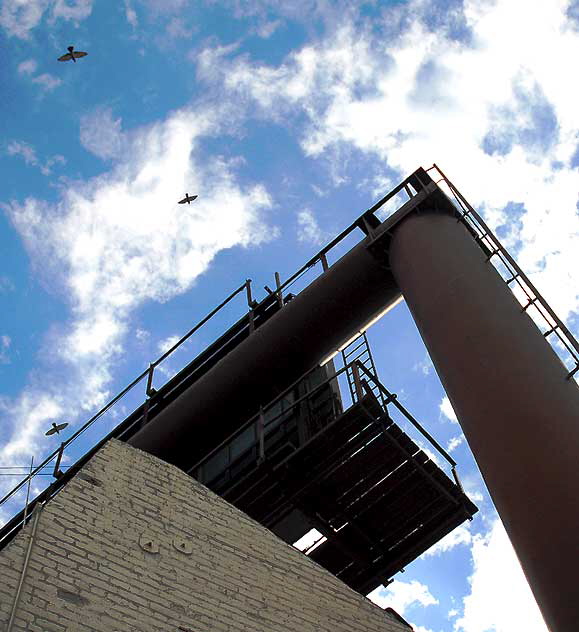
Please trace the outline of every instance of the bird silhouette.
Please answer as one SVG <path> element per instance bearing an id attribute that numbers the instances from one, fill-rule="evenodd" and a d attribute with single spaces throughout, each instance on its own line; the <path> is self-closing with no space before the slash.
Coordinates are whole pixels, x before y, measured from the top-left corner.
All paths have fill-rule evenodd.
<path id="1" fill-rule="evenodd" d="M 177 203 L 182 204 L 186 203 L 189 204 L 193 201 L 199 196 L 197 195 L 190 196 L 187 192 L 185 196 L 185 197 Z"/>
<path id="2" fill-rule="evenodd" d="M 46 436 L 50 436 L 55 434 L 59 434 L 61 430 L 65 429 L 69 424 L 67 423 L 57 424 L 54 422 L 52 422 L 52 426 L 45 434 Z"/>
<path id="3" fill-rule="evenodd" d="M 88 55 L 88 52 L 79 51 L 75 51 L 73 46 L 68 46 L 67 48 L 69 52 L 65 54 L 58 58 L 58 61 L 63 62 L 72 60 L 76 64 L 76 59 L 84 57 Z"/>

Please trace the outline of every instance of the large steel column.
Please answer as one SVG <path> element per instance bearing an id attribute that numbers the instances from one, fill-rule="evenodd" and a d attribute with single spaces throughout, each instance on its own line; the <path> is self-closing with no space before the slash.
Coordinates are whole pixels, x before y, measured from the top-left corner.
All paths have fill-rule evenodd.
<path id="1" fill-rule="evenodd" d="M 462 224 L 451 216 L 433 214 L 409 215 L 395 228 L 390 253 L 392 270 L 412 313 L 481 471 L 545 619 L 552 632 L 571 632 L 579 629 L 579 390 L 574 381 L 565 379 L 567 372 L 561 362 Z"/>

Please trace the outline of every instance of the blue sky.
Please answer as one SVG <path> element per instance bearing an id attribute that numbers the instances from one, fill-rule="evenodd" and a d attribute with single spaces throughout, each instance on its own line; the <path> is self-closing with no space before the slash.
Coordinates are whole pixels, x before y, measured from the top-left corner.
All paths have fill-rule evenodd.
<path id="1" fill-rule="evenodd" d="M 0 160 L 3 187 L 0 196 L 0 303 L 0 464 L 22 465 L 56 447 L 42 435 L 53 419 L 80 423 L 161 352 L 167 340 L 184 332 L 248 277 L 257 289 L 273 284 L 275 271 L 286 277 L 408 173 L 436 161 L 494 228 L 560 316 L 579 333 L 579 221 L 578 217 L 579 93 L 568 75 L 569 60 L 579 58 L 579 13 L 577 2 L 539 0 L 522 12 L 517 0 L 411 1 L 349 3 L 297 0 L 283 9 L 268 0 L 190 2 L 186 0 L 127 0 L 112 4 L 89 0 L 0 0 L 0 71 L 1 75 Z M 380 376 L 443 445 L 452 447 L 466 488 L 481 509 L 477 517 L 407 569 L 377 600 L 400 611 L 421 632 L 541 631 L 545 629 L 461 432 L 404 303 L 369 332 Z M 241 299 L 167 362 L 161 381 L 187 361 L 245 309 Z M 71 43 L 90 54 L 76 64 L 55 62 Z M 102 422 L 101 433 L 141 400 L 136 394 Z M 189 208 L 175 204 L 186 191 L 200 196 Z"/>

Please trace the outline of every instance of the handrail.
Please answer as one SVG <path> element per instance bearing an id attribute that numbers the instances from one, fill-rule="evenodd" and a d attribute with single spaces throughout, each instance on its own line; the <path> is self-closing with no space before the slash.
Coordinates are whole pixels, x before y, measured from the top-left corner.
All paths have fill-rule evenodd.
<path id="1" fill-rule="evenodd" d="M 386 402 L 393 404 L 423 436 L 427 439 L 452 467 L 456 467 L 457 463 L 437 441 L 432 436 L 411 414 L 398 400 L 397 395 L 389 392 L 381 383 L 378 379 L 373 376 L 357 359 L 355 363 L 367 376 L 371 378 L 386 398 Z"/>
<path id="2" fill-rule="evenodd" d="M 290 403 L 288 409 L 279 413 L 269 420 L 268 425 L 272 424 L 275 420 L 287 414 L 289 410 L 293 409 L 332 381 L 337 379 L 340 375 L 355 367 L 363 372 L 377 387 L 385 397 L 384 405 L 380 405 L 385 411 L 388 403 L 392 403 L 422 435 L 451 466 L 452 472 L 456 480 L 456 474 L 455 470 L 457 463 L 432 436 L 411 414 L 398 400 L 396 394 L 391 393 L 381 384 L 380 380 L 357 360 L 353 360 L 328 377 L 322 382 L 294 401 Z M 286 396 L 293 388 L 319 367 L 316 366 L 305 373 L 289 387 L 265 405 L 261 407 L 259 412 L 251 417 L 212 450 L 188 469 L 186 473 L 191 474 L 204 465 L 223 448 L 254 424 L 259 423 L 260 417 Z"/>
<path id="3" fill-rule="evenodd" d="M 248 287 L 251 281 L 252 280 L 248 279 L 207 315 L 192 328 L 169 349 L 155 361 L 150 365 L 154 367 L 157 366 L 170 355 L 190 337 L 194 333 L 199 329 L 238 294 Z"/>
<path id="4" fill-rule="evenodd" d="M 406 188 L 413 178 L 413 174 L 404 180 L 376 203 L 364 212 L 353 222 L 336 237 L 332 240 L 312 257 L 302 267 L 279 286 L 278 291 L 285 289 L 302 274 L 315 265 L 319 261 L 323 262 L 326 254 L 358 227 L 359 228 L 363 217 L 377 211 L 402 190 Z"/>
<path id="5" fill-rule="evenodd" d="M 305 379 L 319 367 L 316 365 L 304 373 L 288 387 L 278 395 L 277 395 L 265 405 L 260 407 L 260 411 L 252 416 L 232 433 L 201 459 L 188 469 L 187 472 L 189 474 L 201 466 L 235 438 L 246 430 L 253 424 L 259 421 L 260 416 L 264 414 L 296 387 L 299 383 Z M 315 392 L 319 390 L 329 382 L 337 378 L 345 369 L 344 368 L 325 380 L 310 391 L 290 404 L 291 409 L 295 406 L 311 396 Z M 286 410 L 273 417 L 269 422 L 270 424 L 279 417 L 288 414 Z"/>
<path id="6" fill-rule="evenodd" d="M 87 421 L 70 437 L 65 441 L 47 457 L 20 482 L 13 489 L 0 499 L 0 507 L 16 494 L 21 488 L 38 475 L 41 475 L 41 471 L 60 454 L 90 427 L 113 406 L 146 377 L 150 377 L 153 369 L 176 350 L 194 333 L 227 304 L 237 295 L 245 289 L 246 289 L 251 280 L 246 280 L 241 286 L 234 291 L 223 301 L 200 321 L 174 344 L 169 350 L 164 353 L 145 370 L 141 373 Z"/>

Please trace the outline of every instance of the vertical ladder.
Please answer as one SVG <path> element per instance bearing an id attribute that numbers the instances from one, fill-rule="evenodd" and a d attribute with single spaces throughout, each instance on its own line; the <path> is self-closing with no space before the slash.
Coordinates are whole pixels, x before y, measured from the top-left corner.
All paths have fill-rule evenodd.
<path id="1" fill-rule="evenodd" d="M 355 361 L 357 361 L 367 369 L 373 376 L 377 378 L 376 369 L 367 338 L 366 333 L 362 333 L 346 347 L 341 352 L 344 366 L 347 366 Z M 358 390 L 356 386 L 355 378 L 353 369 L 350 366 L 346 371 L 346 376 L 350 393 L 352 404 L 358 402 Z M 368 385 L 380 403 L 384 408 L 383 396 L 381 391 L 375 383 Z"/>

